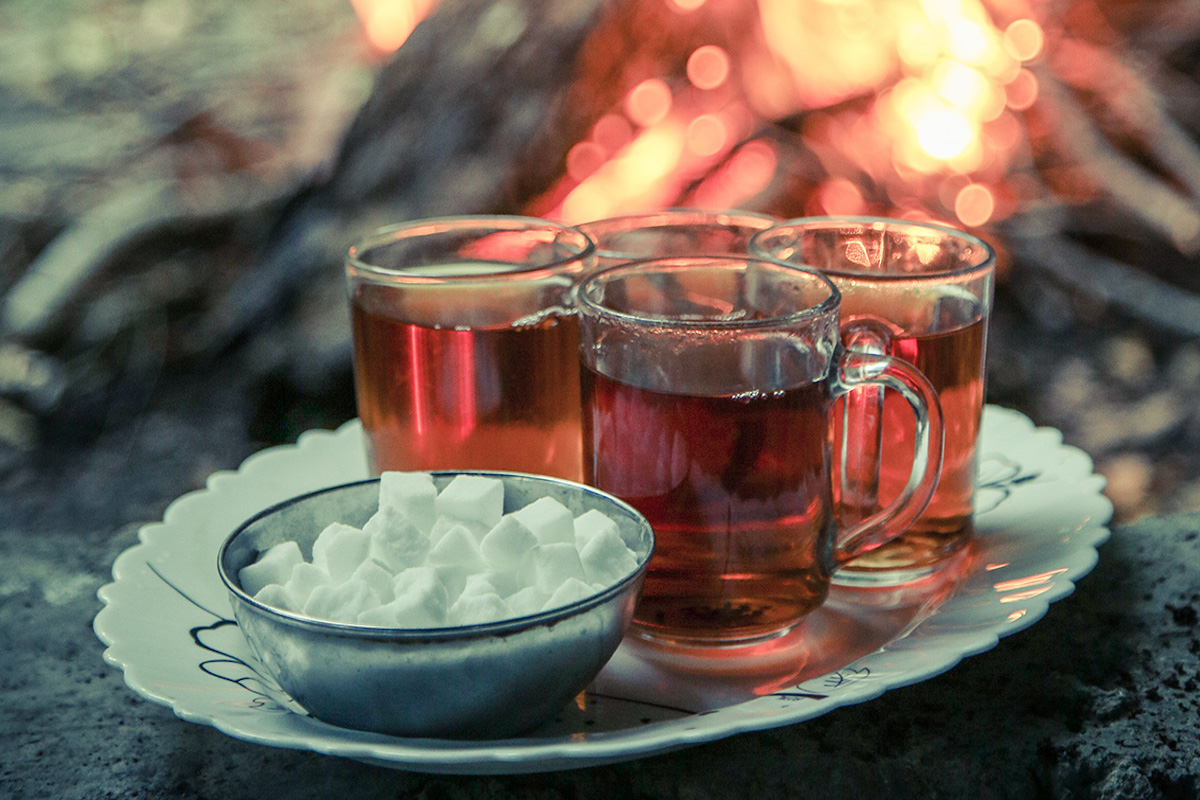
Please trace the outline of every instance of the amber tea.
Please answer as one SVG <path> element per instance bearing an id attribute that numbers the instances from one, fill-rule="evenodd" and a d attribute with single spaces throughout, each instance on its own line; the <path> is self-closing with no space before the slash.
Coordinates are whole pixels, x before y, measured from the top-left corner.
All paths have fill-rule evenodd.
<path id="1" fill-rule="evenodd" d="M 573 316 L 548 315 L 533 322 L 512 326 L 460 330 L 428 327 L 392 319 L 370 311 L 357 302 L 352 305 L 357 393 L 361 421 L 370 441 L 369 459 L 373 470 L 427 470 L 447 467 L 520 471 L 578 480 L 581 472 L 578 325 Z"/>
<path id="2" fill-rule="evenodd" d="M 975 449 L 983 414 L 986 343 L 995 271 L 995 252 L 985 242 L 963 231 L 929 223 L 861 217 L 812 217 L 788 221 L 754 237 L 750 249 L 796 265 L 820 269 L 841 290 L 843 339 L 847 348 L 896 356 L 916 366 L 937 389 L 945 424 L 944 462 L 938 487 L 926 511 L 904 535 L 864 556 L 838 575 L 838 580 L 860 583 L 894 584 L 920 579 L 969 543 L 977 462 Z M 905 452 L 912 449 L 905 413 L 897 413 L 898 398 L 870 390 L 847 397 L 836 411 L 838 456 L 844 467 L 838 493 L 840 514 L 850 521 L 872 512 L 893 498 L 905 482 Z"/>
<path id="3" fill-rule="evenodd" d="M 742 396 L 691 396 L 657 392 L 622 383 L 585 369 L 583 375 L 584 428 L 586 481 L 629 502 L 647 517 L 655 531 L 658 554 L 651 563 L 635 618 L 650 635 L 668 638 L 701 636 L 716 639 L 748 639 L 782 629 L 820 604 L 827 593 L 829 565 L 818 562 L 819 542 L 830 540 L 832 529 L 827 429 L 831 399 L 827 387 L 817 382 L 779 392 Z"/>
<path id="4" fill-rule="evenodd" d="M 858 565 L 884 567 L 895 560 L 913 567 L 936 563 L 962 546 L 967 539 L 960 534 L 970 526 L 977 464 L 976 443 L 982 418 L 984 379 L 981 369 L 985 344 L 985 325 L 981 318 L 969 324 L 918 336 L 897 336 L 891 339 L 887 352 L 916 366 L 930 381 L 939 395 L 945 431 L 943 465 L 938 485 L 924 514 L 900 537 L 859 560 Z M 908 465 L 915 442 L 915 429 L 905 401 L 893 394 L 883 395 L 880 421 L 866 426 L 881 432 L 877 503 L 887 503 L 900 493 L 908 479 Z M 835 451 L 838 461 L 842 461 L 843 429 L 847 417 L 845 404 L 863 403 L 862 399 L 850 398 L 840 402 L 835 412 Z M 843 511 L 860 517 L 873 512 L 876 502 L 868 507 Z"/>
<path id="5" fill-rule="evenodd" d="M 350 250 L 346 264 L 353 330 L 356 397 L 372 470 L 492 469 L 533 473 L 575 480 L 582 478 L 577 320 L 571 303 L 575 283 L 591 262 L 594 247 L 584 233 L 536 218 L 492 216 L 421 220 L 385 229 Z"/>
<path id="6" fill-rule="evenodd" d="M 933 389 L 911 366 L 889 356 L 853 353 L 837 348 L 839 294 L 830 282 L 817 273 L 743 255 L 669 257 L 602 269 L 583 280 L 578 297 L 586 481 L 631 503 L 650 520 L 657 536 L 641 599 L 634 613 L 635 630 L 642 636 L 674 645 L 696 647 L 741 645 L 776 636 L 794 627 L 826 597 L 832 573 L 863 552 L 896 536 L 924 509 L 936 481 L 938 460 L 929 447 L 941 439 L 940 416 L 927 416 Z M 888 508 L 844 530 L 836 529 L 832 493 L 831 410 L 836 397 L 862 386 L 896 388 L 908 398 L 918 434 L 906 490 Z"/>

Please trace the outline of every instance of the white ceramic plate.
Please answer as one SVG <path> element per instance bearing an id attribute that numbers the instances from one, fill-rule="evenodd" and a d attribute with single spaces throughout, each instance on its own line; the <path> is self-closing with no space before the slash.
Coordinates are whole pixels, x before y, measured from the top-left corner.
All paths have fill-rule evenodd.
<path id="1" fill-rule="evenodd" d="M 312 431 L 293 444 L 252 455 L 237 471 L 212 474 L 206 488 L 181 497 L 169 506 L 162 521 L 142 527 L 139 544 L 120 554 L 113 567 L 114 580 L 98 592 L 105 605 L 93 623 L 108 662 L 123 669 L 128 686 L 143 696 L 172 708 L 183 720 L 212 725 L 230 736 L 257 743 L 308 750 L 417 771 L 455 773 L 513 773 L 567 769 L 636 758 L 736 734 L 799 722 L 931 677 L 1042 618 L 1049 604 L 1070 594 L 1076 580 L 1093 568 L 1112 510 L 1087 454 L 1063 444 L 1058 430 L 1036 427 L 1020 413 L 989 405 L 984 416 L 974 544 L 934 577 L 902 590 L 834 587 L 827 602 L 788 638 L 721 658 L 684 658 L 627 640 L 591 688 L 553 722 L 526 737 L 496 741 L 415 740 L 345 730 L 313 719 L 262 674 L 238 630 L 215 566 L 218 547 L 229 532 L 255 512 L 293 495 L 367 476 L 361 426 L 351 421 L 335 432 Z"/>

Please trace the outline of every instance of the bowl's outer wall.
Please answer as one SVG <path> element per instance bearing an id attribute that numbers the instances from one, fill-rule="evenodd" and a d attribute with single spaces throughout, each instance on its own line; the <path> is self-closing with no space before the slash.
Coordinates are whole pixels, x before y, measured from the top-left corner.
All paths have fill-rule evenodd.
<path id="1" fill-rule="evenodd" d="M 616 649 L 633 613 L 635 594 L 626 591 L 585 612 L 506 635 L 411 643 L 323 634 L 295 627 L 281 628 L 276 621 L 247 603 L 236 606 L 235 617 L 266 669 L 293 698 L 317 718 L 340 726 L 407 736 L 488 738 L 518 734 L 550 718 L 593 679 Z"/>
<path id="2" fill-rule="evenodd" d="M 505 513 L 515 510 L 546 494 L 556 497 L 576 515 L 597 507 L 616 521 L 629 542 L 635 543 L 640 567 L 635 579 L 601 602 L 531 625 L 515 626 L 502 634 L 465 628 L 459 636 L 448 636 L 444 630 L 430 636 L 389 636 L 382 631 L 363 633 L 347 627 L 299 622 L 265 610 L 233 591 L 229 592 L 236 620 L 266 671 L 313 716 L 339 726 L 405 736 L 486 738 L 517 735 L 550 718 L 595 677 L 616 649 L 630 623 L 654 539 L 643 517 L 599 493 L 581 492 L 578 486 L 552 479 L 505 474 Z M 306 558 L 311 558 L 311 544 L 326 525 L 335 521 L 362 526 L 378 505 L 378 481 L 366 481 L 308 495 L 270 509 L 243 526 L 222 551 L 222 569 L 235 586 L 238 569 L 252 562 L 260 551 L 289 538 L 298 542 Z M 440 490 L 453 475 L 434 474 Z"/>

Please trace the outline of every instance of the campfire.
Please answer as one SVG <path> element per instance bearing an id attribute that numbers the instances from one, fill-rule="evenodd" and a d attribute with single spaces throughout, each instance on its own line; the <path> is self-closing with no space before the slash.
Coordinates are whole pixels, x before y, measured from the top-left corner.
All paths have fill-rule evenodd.
<path id="1" fill-rule="evenodd" d="M 1181 141 L 1144 69 L 1093 41 L 1097 21 L 1078 21 L 1087 9 L 1060 19 L 1040 20 L 1058 10 L 1045 3 L 894 0 L 766 0 L 754 5 L 726 0 L 665 0 L 626 4 L 591 34 L 581 85 L 594 73 L 619 76 L 615 86 L 627 89 L 610 107 L 585 107 L 580 113 L 596 117 L 589 130 L 566 153 L 563 175 L 549 191 L 529 204 L 530 209 L 571 223 L 670 204 L 741 207 L 769 191 L 772 200 L 802 213 L 881 213 L 942 219 L 973 228 L 999 223 L 1031 205 L 1055 199 L 1090 200 L 1108 192 L 1188 255 L 1196 247 L 1200 218 L 1171 187 L 1174 178 L 1187 182 L 1200 152 Z M 1063 94 L 1072 89 L 1085 94 L 1142 136 L 1169 175 L 1160 184 L 1149 174 L 1137 175 L 1140 157 L 1096 152 L 1106 147 L 1098 124 L 1089 130 L 1078 103 Z M 357 0 L 355 6 L 372 43 L 384 50 L 397 48 L 434 4 L 431 0 Z M 802 194 L 786 178 L 793 168 L 779 139 L 785 132 L 797 138 L 816 168 Z M 656 35 L 639 58 L 625 58 L 641 31 L 672 31 L 669 42 Z M 1064 163 L 1041 173 L 1034 152 L 1060 148 Z M 1036 108 L 1043 83 L 1052 99 Z M 1034 142 L 1057 133 L 1056 142 Z"/>
<path id="2" fill-rule="evenodd" d="M 648 3 L 660 18 L 644 26 L 688 27 L 690 35 L 673 68 L 658 75 L 628 75 L 632 87 L 617 108 L 605 110 L 586 138 L 568 151 L 566 174 L 540 202 L 548 213 L 573 222 L 667 204 L 738 207 L 771 198 L 770 205 L 788 213 L 889 214 L 954 220 L 965 226 L 980 226 L 1012 213 L 1011 191 L 1006 180 L 1022 141 L 1015 114 L 1029 106 L 1036 95 L 1036 80 L 1023 65 L 1040 55 L 1043 36 L 1039 23 L 1025 16 L 999 24 L 977 3 L 770 1 L 754 5 L 713 0 L 707 3 Z M 809 156 L 798 165 L 795 153 Z"/>
<path id="3" fill-rule="evenodd" d="M 942 221 L 985 237 L 1003 252 L 1001 301 L 993 345 L 992 400 L 1021 407 L 1090 451 L 1117 484 L 1136 487 L 1123 509 L 1130 515 L 1200 505 L 1200 462 L 1190 454 L 1200 358 L 1190 341 L 1200 336 L 1200 94 L 1200 13 L 1186 2 L 1093 0 L 597 0 L 307 0 L 284 22 L 264 3 L 246 4 L 269 58 L 246 58 L 238 81 L 201 70 L 174 51 L 205 30 L 199 9 L 180 0 L 150 4 L 143 16 L 69 23 L 80 43 L 69 62 L 32 61 L 3 79 L 10 96 L 31 97 L 21 114 L 60 98 L 50 118 L 86 111 L 97 148 L 120 131 L 120 154 L 83 177 L 68 160 L 9 159 L 30 175 L 7 194 L 25 209 L 6 217 L 0 307 L 0 437 L 11 451 L 33 448 L 49 420 L 84 430 L 166 372 L 236 353 L 255 382 L 297 402 L 323 402 L 345 414 L 349 343 L 339 266 L 344 245 L 375 226 L 415 217 L 478 212 L 525 213 L 572 223 L 667 206 L 738 207 L 779 215 L 870 214 Z M 143 89 L 167 73 L 190 102 L 158 105 Z M 1069 352 L 1078 330 L 1089 352 Z M 23 31 L 16 11 L 7 41 Z M 1116 423 L 1134 409 L 1138 425 Z"/>

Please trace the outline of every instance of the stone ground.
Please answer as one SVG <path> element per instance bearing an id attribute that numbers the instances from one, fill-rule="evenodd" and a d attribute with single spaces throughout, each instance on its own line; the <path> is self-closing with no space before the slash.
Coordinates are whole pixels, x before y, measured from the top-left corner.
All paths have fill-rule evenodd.
<path id="1" fill-rule="evenodd" d="M 251 744 L 182 720 L 124 687 L 120 671 L 106 665 L 91 626 L 114 557 L 135 542 L 139 524 L 160 518 L 168 501 L 197 487 L 212 470 L 231 468 L 263 444 L 250 436 L 255 411 L 251 394 L 232 368 L 164 377 L 132 420 L 104 429 L 91 444 L 44 448 L 0 470 L 0 666 L 0 796 L 8 798 L 238 798 L 270 793 L 289 798 L 630 798 L 861 797 L 916 798 L 1195 798 L 1200 788 L 1200 513 L 1147 519 L 1115 529 L 1094 571 L 1041 621 L 941 676 L 802 724 L 735 737 L 629 763 L 542 775 L 489 777 L 428 776 L 384 769 L 330 757 Z M 336 425 L 313 408 L 310 423 Z"/>

